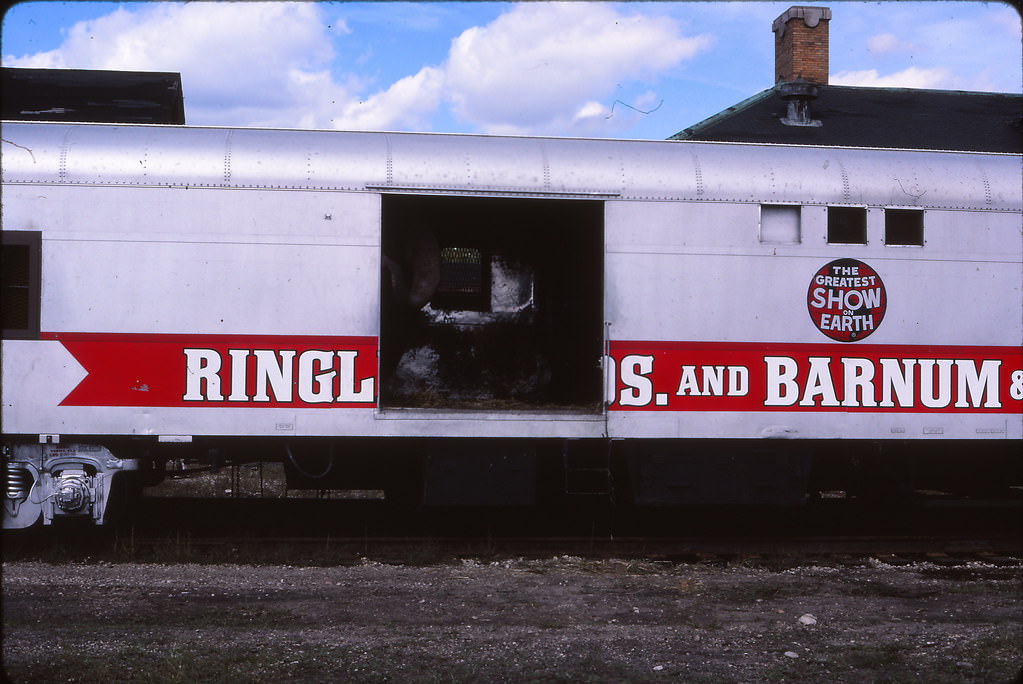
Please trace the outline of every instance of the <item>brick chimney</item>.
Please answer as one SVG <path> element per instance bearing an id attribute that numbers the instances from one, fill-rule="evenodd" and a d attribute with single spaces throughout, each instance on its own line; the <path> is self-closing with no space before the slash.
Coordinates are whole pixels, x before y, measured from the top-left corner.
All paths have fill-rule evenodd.
<path id="1" fill-rule="evenodd" d="M 786 82 L 802 79 L 814 84 L 823 85 L 828 84 L 829 60 L 829 42 L 828 27 L 831 16 L 831 9 L 823 7 L 793 6 L 788 9 L 773 22 L 772 29 L 775 34 L 775 74 L 776 82 Z"/>

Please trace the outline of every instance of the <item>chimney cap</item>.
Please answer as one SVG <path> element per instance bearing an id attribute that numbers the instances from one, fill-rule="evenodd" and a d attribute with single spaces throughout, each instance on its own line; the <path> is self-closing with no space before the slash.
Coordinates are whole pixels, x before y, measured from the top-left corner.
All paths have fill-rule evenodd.
<path id="1" fill-rule="evenodd" d="M 818 90 L 815 84 L 803 78 L 799 78 L 792 81 L 784 81 L 779 83 L 777 88 L 782 98 L 786 100 L 799 99 L 806 99 L 811 100 L 817 98 Z"/>
<path id="2" fill-rule="evenodd" d="M 824 7 L 802 6 L 792 6 L 772 22 L 772 30 L 780 36 L 784 35 L 788 22 L 793 19 L 801 17 L 808 28 L 814 28 L 822 21 L 830 21 L 832 14 L 830 8 Z"/>

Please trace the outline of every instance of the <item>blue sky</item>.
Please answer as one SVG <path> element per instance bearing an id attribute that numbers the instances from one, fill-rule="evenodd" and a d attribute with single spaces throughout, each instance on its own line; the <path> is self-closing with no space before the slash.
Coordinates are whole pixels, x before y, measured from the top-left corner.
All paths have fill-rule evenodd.
<path id="1" fill-rule="evenodd" d="M 662 139 L 773 85 L 773 20 L 794 3 L 757 2 L 379 3 L 339 2 L 260 3 L 248 2 L 142 3 L 48 2 L 14 4 L 4 16 L 0 45 L 3 66 L 180 71 L 189 124 L 581 136 Z M 972 2 L 849 2 L 811 3 L 832 8 L 830 80 L 833 84 L 1017 92 L 1022 91 L 1020 15 L 1008 4 Z"/>

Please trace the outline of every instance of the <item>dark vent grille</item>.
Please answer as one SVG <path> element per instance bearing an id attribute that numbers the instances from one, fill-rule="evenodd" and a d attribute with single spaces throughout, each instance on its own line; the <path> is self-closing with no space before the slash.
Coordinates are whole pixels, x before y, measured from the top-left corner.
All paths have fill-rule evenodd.
<path id="1" fill-rule="evenodd" d="M 0 246 L 0 317 L 2 321 L 3 337 L 9 339 L 30 339 L 38 336 L 39 320 L 39 232 L 3 232 L 3 240 Z"/>
<path id="2" fill-rule="evenodd" d="M 29 247 L 25 245 L 3 245 L 0 260 L 0 272 L 2 272 L 2 298 L 0 302 L 2 309 L 2 324 L 4 329 L 19 329 L 29 327 Z"/>
<path id="3" fill-rule="evenodd" d="M 438 289 L 438 294 L 462 296 L 479 296 L 483 290 L 483 265 L 480 250 L 466 247 L 446 247 L 441 250 L 440 282 Z"/>

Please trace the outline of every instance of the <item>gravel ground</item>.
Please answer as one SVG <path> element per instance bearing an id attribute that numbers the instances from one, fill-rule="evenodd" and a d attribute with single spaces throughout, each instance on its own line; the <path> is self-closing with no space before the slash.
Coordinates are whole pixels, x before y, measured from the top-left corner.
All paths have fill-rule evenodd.
<path id="1" fill-rule="evenodd" d="M 468 561 L 424 566 L 395 566 L 372 562 L 336 567 L 10 562 L 3 565 L 3 663 L 12 682 L 558 682 L 1011 682 L 1023 663 L 1023 615 L 1020 602 L 1023 566 L 913 564 L 894 566 L 875 561 L 836 566 L 807 566 L 777 569 L 749 566 L 683 565 L 560 557 L 546 560 Z"/>

